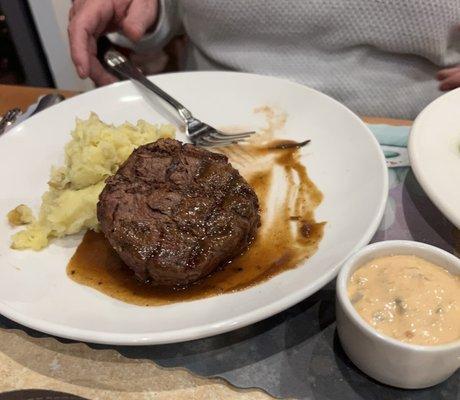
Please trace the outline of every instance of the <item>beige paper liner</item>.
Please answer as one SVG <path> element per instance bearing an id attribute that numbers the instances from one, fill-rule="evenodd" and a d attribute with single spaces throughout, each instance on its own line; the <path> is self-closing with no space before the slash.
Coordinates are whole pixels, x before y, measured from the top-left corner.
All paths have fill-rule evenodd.
<path id="1" fill-rule="evenodd" d="M 273 399 L 269 395 L 257 389 L 245 390 L 234 388 L 222 379 L 214 379 L 201 378 L 181 368 L 163 368 L 151 361 L 126 358 L 114 350 L 95 350 L 82 343 L 64 344 L 53 338 L 34 338 L 19 330 L 0 329 L 0 392 L 23 389 L 44 389 L 60 391 L 85 397 L 91 400 L 146 399 L 164 400 L 199 399 L 225 399 L 258 400 Z"/>

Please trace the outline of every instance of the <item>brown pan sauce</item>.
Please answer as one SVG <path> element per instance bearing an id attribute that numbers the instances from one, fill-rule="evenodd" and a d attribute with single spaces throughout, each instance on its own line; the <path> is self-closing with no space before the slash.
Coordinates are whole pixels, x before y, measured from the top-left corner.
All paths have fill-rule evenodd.
<path id="1" fill-rule="evenodd" d="M 268 129 L 261 137 L 269 139 L 261 142 L 259 138 L 248 144 L 230 146 L 216 150 L 227 155 L 232 163 L 253 187 L 259 198 L 262 224 L 253 242 L 244 253 L 207 277 L 190 286 L 173 288 L 153 286 L 136 281 L 132 273 L 123 263 L 102 234 L 88 231 L 68 264 L 67 271 L 70 278 L 79 283 L 94 288 L 107 295 L 128 303 L 145 306 L 153 306 L 182 301 L 188 301 L 244 289 L 264 281 L 284 271 L 294 268 L 314 254 L 323 235 L 323 223 L 316 222 L 314 218 L 314 210 L 321 203 L 322 195 L 308 176 L 305 166 L 299 160 L 302 145 L 308 144 L 282 140 L 273 140 L 271 133 Z M 283 175 L 281 180 L 276 178 L 275 169 Z M 285 187 L 281 190 L 278 186 L 280 181 L 285 182 Z M 283 195 L 273 200 L 273 193 Z"/>

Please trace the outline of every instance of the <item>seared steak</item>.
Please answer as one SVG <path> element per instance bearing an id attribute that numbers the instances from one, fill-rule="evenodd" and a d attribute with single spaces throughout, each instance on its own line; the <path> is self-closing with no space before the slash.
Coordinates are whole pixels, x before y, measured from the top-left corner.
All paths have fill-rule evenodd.
<path id="1" fill-rule="evenodd" d="M 97 211 L 101 229 L 114 249 L 140 280 L 149 281 L 157 285 L 186 285 L 203 277 L 244 251 L 251 241 L 260 223 L 258 199 L 253 190 L 239 173 L 229 163 L 226 156 L 171 139 L 161 139 L 156 142 L 139 147 L 108 181 L 100 196 Z"/>

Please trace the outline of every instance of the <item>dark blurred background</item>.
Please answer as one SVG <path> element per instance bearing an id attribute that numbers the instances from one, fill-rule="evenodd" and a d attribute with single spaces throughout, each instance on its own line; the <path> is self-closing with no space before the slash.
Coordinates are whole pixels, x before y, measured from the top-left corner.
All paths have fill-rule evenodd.
<path id="1" fill-rule="evenodd" d="M 0 84 L 22 84 L 24 81 L 24 74 L 13 42 L 10 35 L 6 22 L 6 18 L 1 8 L 0 9 Z"/>
<path id="2" fill-rule="evenodd" d="M 0 0 L 0 83 L 9 84 L 27 84 L 37 86 L 50 86 L 54 83 L 48 67 L 48 64 L 42 48 L 29 6 L 27 1 L 22 1 Z"/>

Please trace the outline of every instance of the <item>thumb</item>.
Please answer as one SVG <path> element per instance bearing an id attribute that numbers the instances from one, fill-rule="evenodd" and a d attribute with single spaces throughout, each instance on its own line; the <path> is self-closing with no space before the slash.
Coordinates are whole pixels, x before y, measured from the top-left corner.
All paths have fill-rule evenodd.
<path id="1" fill-rule="evenodd" d="M 122 29 L 124 33 L 130 40 L 135 41 L 140 40 L 147 30 L 155 21 L 157 17 L 158 7 L 158 0 L 133 0 L 128 9 L 125 17 L 121 24 Z"/>

